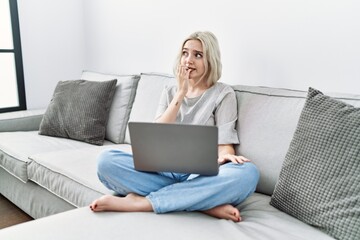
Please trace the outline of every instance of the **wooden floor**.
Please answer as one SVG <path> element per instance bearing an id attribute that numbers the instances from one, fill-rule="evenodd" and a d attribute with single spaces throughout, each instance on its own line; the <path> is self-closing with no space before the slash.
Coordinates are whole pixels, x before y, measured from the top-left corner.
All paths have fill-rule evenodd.
<path id="1" fill-rule="evenodd" d="M 32 220 L 34 219 L 30 217 L 30 216 L 23 212 L 23 211 L 13 204 L 10 201 L 0 194 L 0 229 L 8 227 L 14 225 Z"/>

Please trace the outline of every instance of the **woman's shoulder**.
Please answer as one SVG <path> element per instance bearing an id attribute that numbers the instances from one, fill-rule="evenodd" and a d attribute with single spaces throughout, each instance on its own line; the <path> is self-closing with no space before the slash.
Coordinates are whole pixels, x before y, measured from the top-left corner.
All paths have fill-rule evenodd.
<path id="1" fill-rule="evenodd" d="M 214 86 L 215 90 L 220 94 L 221 93 L 226 94 L 231 93 L 235 94 L 234 90 L 231 85 L 221 82 L 217 82 Z"/>
<path id="2" fill-rule="evenodd" d="M 168 95 L 172 95 L 176 93 L 177 89 L 177 87 L 178 86 L 174 85 L 169 84 L 171 85 L 166 85 L 164 86 L 164 90 Z"/>
<path id="3" fill-rule="evenodd" d="M 226 99 L 232 99 L 232 101 L 236 101 L 236 97 L 234 89 L 229 85 L 225 83 L 221 82 L 217 82 L 213 87 L 213 95 L 217 97 L 215 97 L 216 101 L 216 105 L 220 104 L 222 102 Z"/>

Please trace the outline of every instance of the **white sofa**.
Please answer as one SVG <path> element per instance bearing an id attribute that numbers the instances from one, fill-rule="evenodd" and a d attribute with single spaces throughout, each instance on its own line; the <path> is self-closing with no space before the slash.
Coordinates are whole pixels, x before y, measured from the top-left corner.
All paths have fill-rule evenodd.
<path id="1" fill-rule="evenodd" d="M 102 194 L 113 194 L 98 181 L 96 171 L 96 156 L 105 149 L 114 148 L 132 152 L 126 125 L 128 121 L 152 121 L 154 116 L 163 87 L 168 84 L 176 84 L 172 75 L 153 73 L 134 75 L 117 75 L 84 71 L 80 79 L 102 81 L 116 78 L 118 82 L 109 117 L 105 142 L 102 147 L 70 139 L 39 135 L 38 131 L 44 110 L 37 110 L 0 114 L 0 192 L 24 211 L 37 220 L 0 230 L 0 239 L 113 239 L 122 237 L 130 239 L 157 239 L 161 238 L 186 239 L 334 239 L 329 235 L 273 207 L 269 203 L 306 99 L 307 92 L 303 91 L 237 85 L 233 86 L 238 99 L 239 118 L 237 125 L 241 145 L 236 146 L 236 151 L 252 160 L 259 168 L 261 176 L 256 192 L 238 207 L 244 222 L 236 223 L 229 221 L 216 219 L 197 212 L 182 212 L 157 215 L 153 213 L 93 213 L 87 206 Z M 345 94 L 331 94 L 355 106 L 360 106 L 360 96 Z"/>

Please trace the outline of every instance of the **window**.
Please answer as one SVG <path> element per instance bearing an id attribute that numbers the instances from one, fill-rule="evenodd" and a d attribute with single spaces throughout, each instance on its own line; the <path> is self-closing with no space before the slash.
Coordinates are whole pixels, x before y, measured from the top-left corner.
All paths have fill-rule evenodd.
<path id="1" fill-rule="evenodd" d="M 7 112 L 19 110 L 25 110 L 26 108 L 24 81 L 22 60 L 19 25 L 18 17 L 17 2 L 16 0 L 0 0 L 0 112 Z"/>

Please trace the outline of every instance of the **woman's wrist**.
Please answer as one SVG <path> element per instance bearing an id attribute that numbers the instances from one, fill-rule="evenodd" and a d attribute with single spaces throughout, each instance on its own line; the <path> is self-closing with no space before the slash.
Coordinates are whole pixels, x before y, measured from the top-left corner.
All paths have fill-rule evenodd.
<path id="1" fill-rule="evenodd" d="M 182 99 L 186 96 L 187 92 L 187 89 L 181 89 L 181 88 L 177 90 L 176 96 Z"/>
<path id="2" fill-rule="evenodd" d="M 175 106 L 181 105 L 182 102 L 185 97 L 186 93 L 187 92 L 179 91 L 178 91 L 175 96 L 174 99 Z"/>

